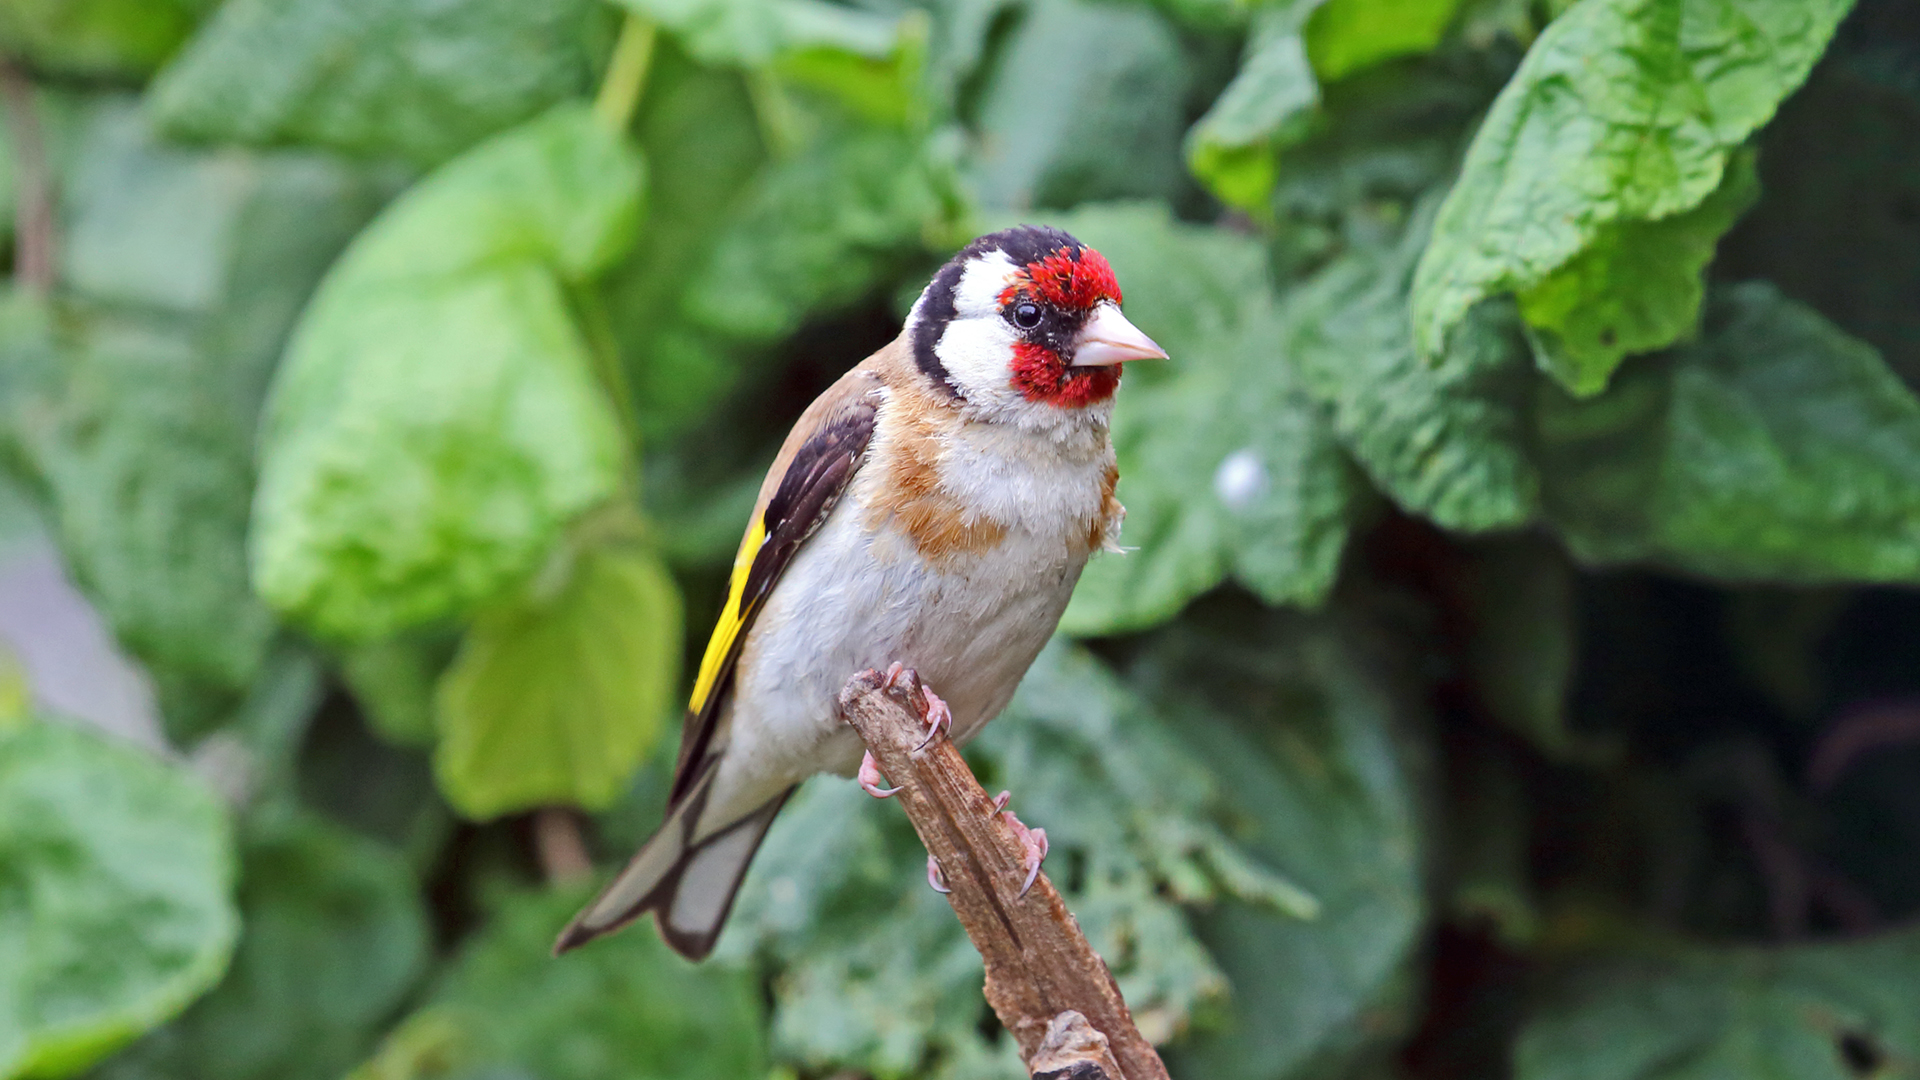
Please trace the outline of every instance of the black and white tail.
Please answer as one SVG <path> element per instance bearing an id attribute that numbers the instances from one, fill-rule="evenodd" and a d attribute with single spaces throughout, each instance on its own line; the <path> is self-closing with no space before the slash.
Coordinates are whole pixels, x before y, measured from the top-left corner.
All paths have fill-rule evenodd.
<path id="1" fill-rule="evenodd" d="M 555 945 L 556 956 L 627 925 L 649 911 L 654 911 L 663 938 L 675 951 L 692 960 L 702 960 L 712 951 L 756 850 L 791 789 L 720 831 L 693 842 L 693 829 L 706 801 L 704 786 L 685 797 L 618 875 L 562 932 Z"/>

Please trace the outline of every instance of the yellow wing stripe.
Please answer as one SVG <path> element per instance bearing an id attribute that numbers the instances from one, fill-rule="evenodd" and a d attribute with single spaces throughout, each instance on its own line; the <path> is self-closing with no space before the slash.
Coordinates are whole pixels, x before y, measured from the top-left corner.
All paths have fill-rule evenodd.
<path id="1" fill-rule="evenodd" d="M 736 556 L 731 575 L 727 602 L 715 627 L 704 654 L 689 705 L 689 710 L 696 714 L 703 711 L 715 689 L 736 640 L 747 620 L 747 614 L 743 609 L 743 594 L 754 560 L 767 535 L 762 515 L 756 515 L 749 527 Z"/>

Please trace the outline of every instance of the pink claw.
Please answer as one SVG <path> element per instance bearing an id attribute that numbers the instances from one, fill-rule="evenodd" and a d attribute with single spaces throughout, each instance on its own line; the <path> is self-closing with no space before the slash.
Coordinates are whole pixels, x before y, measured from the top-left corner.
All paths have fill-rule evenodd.
<path id="1" fill-rule="evenodd" d="M 1043 828 L 1027 828 L 1012 812 L 1002 811 L 1001 816 L 1013 830 L 1023 846 L 1028 875 L 1018 896 L 1024 897 L 1036 881 L 1049 848 L 1047 836 Z"/>
<path id="2" fill-rule="evenodd" d="M 891 664 L 885 673 L 882 684 L 882 690 L 891 690 L 896 683 L 907 670 L 902 662 L 896 661 Z"/>
<path id="3" fill-rule="evenodd" d="M 929 688 L 922 686 L 921 690 L 926 706 L 926 712 L 929 726 L 925 738 L 913 749 L 916 753 L 929 745 L 944 727 L 950 735 L 952 724 L 952 714 L 946 703 Z"/>
<path id="4" fill-rule="evenodd" d="M 997 813 L 1004 811 L 1010 799 L 1012 793 L 1008 790 L 1003 790 L 993 799 L 992 803 L 993 811 Z"/>
<path id="5" fill-rule="evenodd" d="M 899 792 L 901 787 L 881 788 L 882 775 L 875 759 L 870 751 L 864 754 L 858 772 L 858 783 L 867 793 L 876 798 L 887 798 Z"/>
<path id="6" fill-rule="evenodd" d="M 945 875 L 937 860 L 933 855 L 929 854 L 927 860 L 927 879 L 930 886 L 933 890 L 944 895 L 951 893 L 951 889 L 948 885 Z"/>

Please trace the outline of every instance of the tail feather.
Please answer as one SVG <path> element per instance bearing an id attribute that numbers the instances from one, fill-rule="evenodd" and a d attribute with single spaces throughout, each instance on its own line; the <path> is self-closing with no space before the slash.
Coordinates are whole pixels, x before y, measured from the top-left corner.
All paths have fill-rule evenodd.
<path id="1" fill-rule="evenodd" d="M 743 877 L 769 826 L 791 793 L 792 788 L 725 828 L 695 842 L 691 834 L 706 802 L 704 786 L 680 802 L 613 881 L 561 933 L 553 949 L 557 955 L 626 926 L 650 910 L 655 913 L 663 939 L 680 954 L 694 961 L 710 954 L 729 913 Z"/>

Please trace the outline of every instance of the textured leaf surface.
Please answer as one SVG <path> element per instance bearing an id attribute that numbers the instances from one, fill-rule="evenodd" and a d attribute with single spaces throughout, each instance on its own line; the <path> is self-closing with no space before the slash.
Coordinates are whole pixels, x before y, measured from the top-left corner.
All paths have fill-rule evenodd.
<path id="1" fill-rule="evenodd" d="M 1319 901 L 1319 917 L 1303 921 L 1245 902 L 1222 903 L 1196 917 L 1196 928 L 1230 981 L 1226 1015 L 1176 1048 L 1169 1065 L 1177 1075 L 1243 1080 L 1339 1074 L 1335 1064 L 1393 1037 L 1408 1024 L 1407 975 L 1424 935 L 1423 806 L 1413 780 L 1424 763 L 1410 735 L 1420 718 L 1409 701 L 1406 676 L 1381 659 L 1375 642 L 1344 618 L 1269 613 L 1212 624 L 1190 619 L 1169 630 L 1139 666 L 1137 680 L 1162 714 L 1174 719 L 1185 751 L 1204 762 L 1219 790 L 1232 793 L 1232 841 L 1257 861 L 1282 869 Z"/>
<path id="2" fill-rule="evenodd" d="M 680 597 L 664 566 L 651 554 L 617 547 L 580 553 L 559 593 L 481 613 L 438 688 L 436 769 L 442 790 L 457 809 L 476 819 L 557 802 L 603 810 L 621 794 L 632 774 L 658 740 L 671 707 L 683 645 Z"/>
<path id="3" fill-rule="evenodd" d="M 1141 628 L 1166 619 L 1194 597 L 1233 577 L 1272 603 L 1318 603 L 1332 586 L 1346 537 L 1354 483 L 1332 433 L 1276 347 L 1280 323 L 1259 243 L 1224 231 L 1174 224 L 1164 210 L 1143 206 L 1089 208 L 1052 220 L 1109 257 L 1121 285 L 1129 317 L 1173 358 L 1133 365 L 1117 398 L 1113 432 L 1121 473 L 1119 496 L 1129 512 L 1120 543 L 1138 551 L 1098 555 L 1088 566 L 1061 627 L 1085 636 Z"/>
<path id="4" fill-rule="evenodd" d="M 258 669 L 274 624 L 248 588 L 244 552 L 257 412 L 272 365 L 304 299 L 331 259 L 372 211 L 377 191 L 337 163 L 309 155 L 199 154 L 159 145 L 125 102 L 95 107 L 78 145 L 68 197 L 65 271 L 73 302 L 58 345 L 64 353 L 61 375 L 23 425 L 30 460 L 47 484 L 65 554 L 124 644 L 164 673 L 231 693 L 247 686 Z"/>
<path id="5" fill-rule="evenodd" d="M 1720 237 L 1759 195 L 1751 153 L 1734 155 L 1720 188 L 1694 209 L 1660 221 L 1620 223 L 1603 229 L 1585 251 L 1518 296 L 1519 310 L 1531 328 L 1538 363 L 1577 396 L 1599 393 L 1625 356 L 1656 349 L 1692 334 L 1704 293 L 1701 273 L 1713 256 Z"/>
<path id="6" fill-rule="evenodd" d="M 0 733 L 0 956 L 0 1076 L 58 1077 L 72 1074 L 180 1010 L 220 979 L 232 950 L 239 923 L 231 899 L 234 854 L 224 809 L 204 787 L 184 771 L 75 727 L 43 721 Z"/>
<path id="7" fill-rule="evenodd" d="M 566 288 L 599 273 L 631 240 L 639 204 L 643 170 L 633 150 L 582 107 L 567 106 L 491 140 L 441 169 L 388 208 L 333 268 L 301 322 L 270 401 L 251 539 L 256 586 L 269 601 L 326 636 L 364 640 L 465 613 L 533 573 L 569 519 L 612 495 L 620 482 L 622 448 L 617 418 L 595 379 L 589 349 L 570 312 Z"/>
<path id="8" fill-rule="evenodd" d="M 1920 403 L 1871 350 L 1763 284 L 1732 288 L 1710 304 L 1702 341 L 1630 369 L 1608 395 L 1578 404 L 1550 386 L 1541 391 L 1539 426 L 1547 514 L 1578 558 L 1591 562 L 1651 561 L 1714 577 L 1795 581 L 1910 581 L 1920 579 Z"/>
<path id="9" fill-rule="evenodd" d="M 839 308 L 862 298 L 906 264 L 925 262 L 925 232 L 950 217 L 953 197 L 947 169 L 929 158 L 920 140 L 892 131 L 866 131 L 827 139 L 762 174 L 695 274 L 683 301 L 685 312 L 697 326 L 733 341 L 763 345 L 795 331 L 809 314 Z M 844 357 L 839 361 L 851 367 L 861 357 Z"/>
<path id="10" fill-rule="evenodd" d="M 650 927 L 643 926 L 555 959 L 550 953 L 553 936 L 588 897 L 572 889 L 541 895 L 510 895 L 461 953 L 420 1010 L 404 1021 L 371 1060 L 349 1075 L 354 1080 L 478 1080 L 483 1077 L 536 1076 L 548 1080 L 604 1080 L 609 1077 L 685 1080 L 765 1076 L 767 1067 L 760 993 L 749 974 L 714 961 L 695 966 L 670 952 Z"/>
<path id="11" fill-rule="evenodd" d="M 1514 1049 L 1515 1080 L 1789 1080 L 1851 1080 L 1864 1076 L 1903 1078 L 1920 1075 L 1920 1014 L 1913 1009 L 1913 973 L 1920 964 L 1920 936 L 1909 930 L 1833 945 L 1810 945 L 1771 950 L 1714 950 L 1694 948 L 1656 959 L 1614 961 L 1573 973 L 1538 1002 Z"/>
<path id="12" fill-rule="evenodd" d="M 1481 311 L 1451 340 L 1446 353 L 1430 362 L 1419 357 L 1412 344 L 1406 306 L 1407 285 L 1426 238 L 1431 202 L 1394 246 L 1357 247 L 1288 294 L 1284 346 L 1310 393 L 1328 406 L 1336 435 L 1377 486 L 1405 510 L 1426 516 L 1447 528 L 1474 532 L 1522 525 L 1537 513 L 1539 477 L 1525 446 L 1533 381 L 1509 322 L 1494 310 Z"/>
<path id="13" fill-rule="evenodd" d="M 1412 321 L 1422 355 L 1439 355 L 1451 330 L 1477 301 L 1503 293 L 1531 290 L 1587 250 L 1623 241 L 1613 230 L 1639 222 L 1657 222 L 1694 209 L 1722 186 L 1729 156 L 1805 77 L 1853 0 L 1598 0 L 1576 4 L 1541 34 L 1477 134 L 1415 278 Z"/>
<path id="14" fill-rule="evenodd" d="M 610 39 L 604 18 L 593 0 L 449 0 L 333 0 L 229 0 L 156 82 L 152 100 L 157 120 L 171 134 L 188 139 L 258 144 L 305 143 L 371 156 L 398 156 L 423 165 L 440 162 L 485 136 L 592 88 L 594 68 Z"/>
<path id="15" fill-rule="evenodd" d="M 428 928 L 414 876 L 398 853 L 315 818 L 283 818 L 259 828 L 243 847 L 239 899 L 243 932 L 229 973 L 221 984 L 180 1018 L 116 1058 L 97 1074 L 100 1080 L 134 1080 L 163 1077 L 198 1080 L 334 1080 L 366 1054 L 375 1035 L 424 972 L 429 946 Z"/>
<path id="16" fill-rule="evenodd" d="M 1090 655 L 1056 642 L 1037 662 L 1013 703 L 970 752 L 978 772 L 1010 787 L 1023 820 L 1049 830 L 1049 870 L 1094 946 L 1109 963 L 1144 1035 L 1165 1042 L 1218 1002 L 1225 990 L 1219 964 L 1194 939 L 1184 907 L 1233 899 L 1286 920 L 1318 912 L 1317 901 L 1284 875 L 1292 868 L 1247 854 L 1232 834 L 1233 800 L 1213 781 L 1209 765 L 1179 738 L 1175 716 L 1155 713 Z M 855 1068 L 883 1078 L 932 1075 L 947 1080 L 1002 1077 L 1019 1070 L 1008 1043 L 990 1044 L 979 1034 L 981 964 L 946 902 L 924 884 L 924 852 L 903 817 L 846 782 L 825 777 L 804 787 L 778 820 L 752 870 L 723 950 L 738 954 L 761 948 L 788 962 L 787 975 L 776 986 L 775 1039 L 778 1052 L 810 1068 Z"/>

